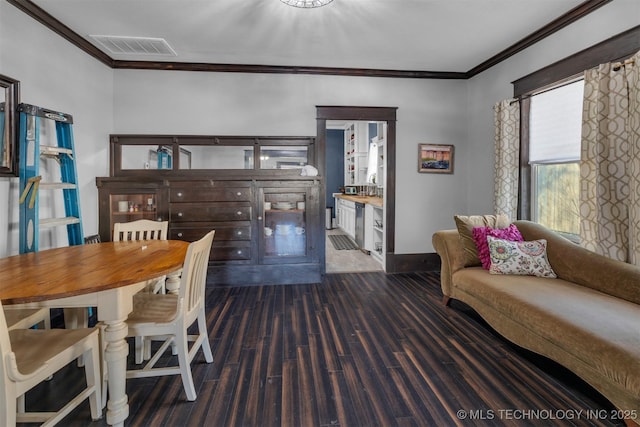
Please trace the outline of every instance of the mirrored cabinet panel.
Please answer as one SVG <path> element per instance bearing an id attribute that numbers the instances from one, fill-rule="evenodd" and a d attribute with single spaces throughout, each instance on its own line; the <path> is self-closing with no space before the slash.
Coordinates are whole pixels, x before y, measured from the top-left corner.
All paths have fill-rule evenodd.
<path id="1" fill-rule="evenodd" d="M 285 174 L 298 174 L 301 168 L 308 164 L 315 164 L 314 149 L 315 137 L 277 137 L 201 136 L 112 135 L 110 144 L 111 176 L 154 175 L 160 173 L 171 176 L 176 175 L 202 174 L 208 172 L 248 170 L 280 173 Z"/>
<path id="2" fill-rule="evenodd" d="M 308 164 L 308 146 L 260 146 L 260 169 L 299 169 Z"/>
<path id="3" fill-rule="evenodd" d="M 254 151 L 253 146 L 233 146 L 211 145 L 186 145 L 180 147 L 180 160 L 179 169 L 183 170 L 194 169 L 254 169 Z"/>

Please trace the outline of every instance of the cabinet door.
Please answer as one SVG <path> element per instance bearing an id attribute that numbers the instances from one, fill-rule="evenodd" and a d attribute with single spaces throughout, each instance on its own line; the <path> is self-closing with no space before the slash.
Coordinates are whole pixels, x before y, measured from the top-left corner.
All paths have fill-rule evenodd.
<path id="1" fill-rule="evenodd" d="M 310 262 L 315 251 L 312 251 L 315 238 L 315 232 L 319 226 L 319 221 L 317 213 L 319 191 L 317 186 L 306 187 L 286 188 L 261 188 L 259 192 L 259 209 L 262 213 L 258 221 L 260 240 L 259 250 L 261 262 L 265 264 L 274 263 L 287 263 Z"/>
<path id="2" fill-rule="evenodd" d="M 142 219 L 146 219 L 158 221 L 168 221 L 166 195 L 166 188 L 145 188 L 142 184 L 139 189 L 133 184 L 127 184 L 126 188 L 119 186 L 103 185 L 99 187 L 99 233 L 102 241 L 112 241 L 114 223 L 130 222 Z"/>
<path id="3" fill-rule="evenodd" d="M 355 204 L 354 202 L 342 199 L 339 199 L 340 213 L 340 228 L 347 234 L 352 238 L 355 239 L 355 231 L 356 215 Z"/>

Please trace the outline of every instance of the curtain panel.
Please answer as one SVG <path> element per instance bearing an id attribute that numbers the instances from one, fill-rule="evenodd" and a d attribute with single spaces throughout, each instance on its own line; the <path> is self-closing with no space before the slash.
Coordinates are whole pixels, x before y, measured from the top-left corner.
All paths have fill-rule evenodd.
<path id="1" fill-rule="evenodd" d="M 517 218 L 519 173 L 520 129 L 520 103 L 514 99 L 502 100 L 494 106 L 494 122 L 495 126 L 494 145 L 495 156 L 494 177 L 495 182 L 494 193 L 494 212 L 498 214 L 503 213 L 513 220 Z"/>
<path id="2" fill-rule="evenodd" d="M 584 77 L 584 96 L 580 170 L 580 223 L 581 243 L 583 247 L 614 259 L 640 265 L 640 95 L 638 70 L 640 58 L 640 52 L 623 63 L 607 63 L 586 71 Z"/>

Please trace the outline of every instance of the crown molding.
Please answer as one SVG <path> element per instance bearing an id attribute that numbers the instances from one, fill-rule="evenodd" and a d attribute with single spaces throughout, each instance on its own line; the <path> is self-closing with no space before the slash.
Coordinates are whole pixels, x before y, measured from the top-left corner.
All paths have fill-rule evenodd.
<path id="1" fill-rule="evenodd" d="M 262 73 L 281 74 L 333 75 L 342 76 L 407 78 L 430 79 L 468 79 L 498 64 L 614 0 L 587 0 L 543 27 L 466 72 L 413 70 L 394 70 L 359 68 L 349 68 L 239 64 L 148 61 L 135 61 L 115 60 L 60 21 L 38 6 L 30 0 L 5 0 L 91 56 L 113 69 L 161 70 L 215 72 Z"/>

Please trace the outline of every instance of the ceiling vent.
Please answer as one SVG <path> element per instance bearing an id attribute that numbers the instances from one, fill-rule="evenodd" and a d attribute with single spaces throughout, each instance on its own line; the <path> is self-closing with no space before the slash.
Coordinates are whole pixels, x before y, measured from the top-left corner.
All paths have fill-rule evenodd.
<path id="1" fill-rule="evenodd" d="M 110 54 L 125 55 L 150 55 L 173 56 L 177 56 L 177 54 L 165 40 L 161 38 L 135 37 L 112 36 L 100 35 L 89 35 L 96 42 L 98 46 L 104 49 Z"/>

